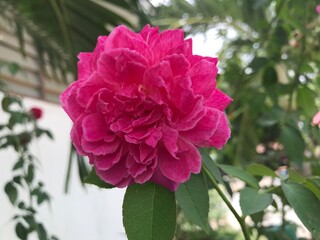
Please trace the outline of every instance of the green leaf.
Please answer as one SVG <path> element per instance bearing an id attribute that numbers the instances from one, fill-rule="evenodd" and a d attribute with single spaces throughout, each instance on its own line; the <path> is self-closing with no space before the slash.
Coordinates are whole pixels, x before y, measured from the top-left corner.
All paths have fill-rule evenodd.
<path id="1" fill-rule="evenodd" d="M 38 205 L 41 205 L 43 202 L 51 200 L 50 199 L 50 198 L 48 194 L 44 192 L 39 192 L 37 195 L 37 201 Z"/>
<path id="2" fill-rule="evenodd" d="M 304 159 L 304 155 L 305 143 L 300 132 L 296 129 L 292 127 L 288 126 L 283 126 L 281 130 L 280 136 L 280 140 L 283 145 L 284 145 L 284 149 L 286 153 L 289 160 L 297 163 L 301 163 Z"/>
<path id="3" fill-rule="evenodd" d="M 297 215 L 305 226 L 315 237 L 320 236 L 320 202 L 318 198 L 307 188 L 301 184 L 293 183 L 285 183 L 283 182 L 281 186 L 286 197 L 290 205 L 294 210 Z"/>
<path id="4" fill-rule="evenodd" d="M 305 85 L 301 85 L 297 92 L 297 104 L 298 106 L 308 117 L 312 117 L 315 113 L 317 109 L 315 102 L 316 93 L 313 91 Z"/>
<path id="5" fill-rule="evenodd" d="M 276 83 L 277 85 L 278 79 L 277 73 L 274 67 L 267 67 L 264 71 L 262 79 L 262 83 L 266 89 L 270 89 L 275 86 Z"/>
<path id="6" fill-rule="evenodd" d="M 320 177 L 318 176 L 311 176 L 310 179 L 316 184 L 317 184 L 318 187 L 320 187 Z"/>
<path id="7" fill-rule="evenodd" d="M 11 103 L 11 98 L 9 96 L 5 96 L 2 100 L 2 107 L 3 111 L 7 112 L 9 111 L 9 107 Z"/>
<path id="8" fill-rule="evenodd" d="M 20 203 L 19 201 L 18 208 L 23 209 L 25 209 L 25 203 L 21 201 Z"/>
<path id="9" fill-rule="evenodd" d="M 250 214 L 250 217 L 255 224 L 258 225 L 256 224 L 261 223 L 263 222 L 264 212 L 262 211 L 252 214 Z"/>
<path id="10" fill-rule="evenodd" d="M 31 215 L 24 215 L 23 218 L 29 226 L 28 225 L 29 230 L 33 230 L 32 231 L 36 230 L 37 226 L 37 224 L 35 220 L 35 216 L 30 214 Z"/>
<path id="11" fill-rule="evenodd" d="M 48 239 L 46 230 L 43 225 L 44 224 L 39 223 L 41 224 L 38 224 L 36 230 L 37 228 L 37 232 L 39 239 L 40 240 L 46 240 Z"/>
<path id="12" fill-rule="evenodd" d="M 283 112 L 281 109 L 277 108 L 272 108 L 270 111 L 266 112 L 260 117 L 258 119 L 258 124 L 262 126 L 263 127 L 269 127 L 274 125 L 280 122 L 280 121 L 283 116 Z"/>
<path id="13" fill-rule="evenodd" d="M 296 183 L 304 183 L 306 180 L 302 175 L 295 170 L 290 168 L 289 171 L 289 180 Z"/>
<path id="14" fill-rule="evenodd" d="M 16 170 L 22 168 L 24 164 L 24 162 L 23 158 L 19 158 L 19 159 L 15 164 L 13 168 L 13 170 Z"/>
<path id="15" fill-rule="evenodd" d="M 20 176 L 14 176 L 13 178 L 13 182 L 19 185 L 21 185 L 21 181 L 22 177 Z"/>
<path id="16" fill-rule="evenodd" d="M 20 105 L 21 107 L 21 100 L 18 98 L 10 96 L 5 96 L 2 100 L 2 107 L 3 111 L 8 112 L 10 112 L 10 105 L 14 103 L 16 103 Z"/>
<path id="17" fill-rule="evenodd" d="M 34 178 L 34 167 L 33 165 L 29 165 L 28 168 L 27 174 L 26 177 L 26 181 L 30 183 L 32 183 L 32 182 Z"/>
<path id="18" fill-rule="evenodd" d="M 211 158 L 208 152 L 204 149 L 201 149 L 200 147 L 199 151 L 201 155 L 203 164 L 204 164 L 209 171 L 216 180 L 217 181 L 221 184 L 224 184 L 221 174 L 221 173 L 218 167 L 214 161 Z"/>
<path id="19" fill-rule="evenodd" d="M 209 198 L 208 191 L 204 175 L 201 171 L 198 175 L 192 174 L 188 181 L 180 185 L 178 189 L 175 194 L 178 203 L 180 207 L 181 207 L 187 218 L 207 232 L 209 232 L 208 216 L 209 208 Z"/>
<path id="20" fill-rule="evenodd" d="M 275 172 L 271 169 L 261 164 L 253 163 L 254 164 L 250 164 L 247 168 L 247 172 L 255 176 L 265 176 L 278 177 Z"/>
<path id="21" fill-rule="evenodd" d="M 230 176 L 235 177 L 243 181 L 252 187 L 256 189 L 259 189 L 259 185 L 257 180 L 249 173 L 242 169 L 234 166 L 219 164 L 219 167 Z"/>
<path id="22" fill-rule="evenodd" d="M 84 178 L 83 182 L 88 184 L 92 184 L 95 185 L 100 188 L 105 188 L 110 189 L 108 188 L 113 188 L 114 186 L 105 182 L 98 176 L 97 175 L 94 168 L 92 168 L 92 169 L 88 176 Z"/>
<path id="23" fill-rule="evenodd" d="M 15 228 L 16 234 L 19 238 L 19 239 L 26 240 L 28 235 L 28 231 L 27 229 L 22 223 L 18 222 Z"/>
<path id="24" fill-rule="evenodd" d="M 17 199 L 18 195 L 17 189 L 15 187 L 12 182 L 10 182 L 5 185 L 5 192 L 7 195 L 11 203 L 14 205 Z"/>
<path id="25" fill-rule="evenodd" d="M 308 178 L 304 184 L 304 186 L 305 186 L 310 190 L 318 197 L 318 198 L 320 202 L 320 188 L 313 180 Z"/>
<path id="26" fill-rule="evenodd" d="M 48 135 L 46 136 L 53 140 L 54 139 L 52 133 L 50 131 L 39 128 L 36 128 L 35 131 L 37 137 L 39 137 L 43 135 L 43 134 Z"/>
<path id="27" fill-rule="evenodd" d="M 272 194 L 268 193 L 260 193 L 256 190 L 252 188 L 248 187 L 247 187 L 240 191 L 240 204 L 242 211 L 243 215 L 250 215 L 262 211 L 270 205 L 273 201 Z"/>
<path id="28" fill-rule="evenodd" d="M 261 69 L 262 68 L 266 67 L 269 62 L 270 61 L 266 58 L 262 57 L 255 57 L 249 65 L 248 67 L 253 68 L 251 69 L 255 72 Z"/>
<path id="29" fill-rule="evenodd" d="M 123 204 L 123 223 L 129 240 L 172 240 L 174 236 L 176 223 L 176 205 L 174 192 L 171 192 L 165 188 L 156 184 L 150 182 L 141 185 L 135 184 L 129 186 L 126 191 Z"/>
<path id="30" fill-rule="evenodd" d="M 16 124 L 22 124 L 26 122 L 28 118 L 28 115 L 22 112 L 12 112 L 11 111 L 9 120 L 8 125 L 8 126 L 11 130 Z M 23 132 L 27 134 L 29 132 Z M 30 138 L 31 140 L 31 135 Z"/>

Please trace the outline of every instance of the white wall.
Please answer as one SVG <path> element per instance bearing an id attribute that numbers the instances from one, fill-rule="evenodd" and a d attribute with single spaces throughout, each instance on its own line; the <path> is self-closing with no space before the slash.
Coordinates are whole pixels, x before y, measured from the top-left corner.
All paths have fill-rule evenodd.
<path id="1" fill-rule="evenodd" d="M 54 135 L 54 142 L 45 137 L 34 143 L 32 148 L 33 152 L 41 161 L 41 166 L 39 166 L 39 177 L 45 184 L 45 188 L 53 197 L 50 208 L 46 203 L 40 209 L 39 219 L 43 222 L 49 233 L 55 234 L 61 240 L 122 240 L 126 239 L 122 223 L 122 217 L 121 208 L 124 191 L 120 189 L 104 190 L 99 189 L 94 186 L 86 186 L 86 190 L 82 188 L 79 182 L 75 164 L 71 175 L 70 190 L 68 194 L 64 194 L 64 183 L 66 174 L 70 144 L 69 132 L 71 125 L 70 121 L 59 105 L 52 104 L 32 99 L 25 98 L 24 104 L 29 108 L 35 106 L 43 108 L 44 113 L 43 118 L 39 120 L 39 125 L 44 128 L 50 129 Z M 3 190 L 6 182 L 11 179 L 12 173 L 11 169 L 17 157 L 13 151 L 6 151 L 0 150 L 0 240 L 16 240 L 14 225 L 11 219 L 15 213 L 15 209 L 11 207 L 8 199 Z M 4 121 L 7 115 L 0 111 L 0 122 Z"/>

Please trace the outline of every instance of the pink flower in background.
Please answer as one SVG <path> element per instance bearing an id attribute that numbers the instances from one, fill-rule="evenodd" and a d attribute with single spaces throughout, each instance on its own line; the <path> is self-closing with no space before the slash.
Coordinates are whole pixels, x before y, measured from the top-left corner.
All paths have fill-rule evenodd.
<path id="1" fill-rule="evenodd" d="M 35 107 L 34 107 L 30 109 L 30 112 L 35 119 L 37 120 L 41 118 L 43 114 L 43 113 L 42 109 Z"/>
<path id="2" fill-rule="evenodd" d="M 316 6 L 316 10 L 319 15 L 320 13 L 320 4 Z"/>
<path id="3" fill-rule="evenodd" d="M 230 137 L 230 130 L 224 110 L 232 99 L 216 88 L 217 59 L 192 54 L 192 39 L 184 40 L 184 34 L 182 30 L 169 30 L 161 32 L 147 25 L 139 33 L 135 33 L 124 26 L 116 27 L 109 36 L 100 36 L 93 53 L 79 53 L 78 72 L 78 80 L 70 85 L 61 95 L 61 102 L 64 109 L 74 123 L 71 133 L 72 140 L 79 154 L 88 156 L 98 175 L 106 182 L 119 187 L 125 187 L 133 183 L 143 183 L 147 181 L 151 181 L 162 185 L 173 191 L 177 190 L 178 185 L 188 180 L 191 173 L 199 173 L 201 168 L 201 157 L 196 147 L 214 147 L 220 150 Z"/>
<path id="4" fill-rule="evenodd" d="M 313 118 L 312 123 L 314 125 L 318 125 L 319 129 L 320 127 L 320 112 L 318 112 L 318 114 L 317 112 Z"/>

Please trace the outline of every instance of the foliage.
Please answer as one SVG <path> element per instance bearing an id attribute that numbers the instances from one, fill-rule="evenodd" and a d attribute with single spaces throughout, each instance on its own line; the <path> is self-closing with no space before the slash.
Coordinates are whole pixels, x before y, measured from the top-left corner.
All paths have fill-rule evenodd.
<path id="1" fill-rule="evenodd" d="M 59 238 L 53 236 L 49 236 L 45 227 L 37 218 L 38 208 L 44 203 L 50 204 L 51 197 L 46 191 L 43 182 L 37 179 L 38 160 L 30 151 L 29 147 L 32 141 L 44 135 L 52 139 L 52 134 L 47 130 L 38 127 L 36 120 L 32 113 L 26 110 L 21 99 L 6 92 L 2 86 L 0 90 L 2 96 L 1 107 L 8 117 L 6 122 L 0 124 L 0 150 L 9 148 L 13 148 L 18 157 L 12 168 L 12 179 L 5 184 L 4 190 L 10 202 L 15 209 L 15 214 L 13 218 L 15 222 L 15 230 L 18 238 L 24 240 L 33 233 L 37 234 L 39 240 L 55 240 Z M 12 68 L 12 65 L 1 65 L 4 67 Z M 27 199 L 23 196 L 28 196 Z"/>
<path id="2" fill-rule="evenodd" d="M 315 227 L 320 218 L 312 214 L 316 212 L 320 205 L 319 198 L 319 183 L 311 179 L 318 179 L 320 171 L 319 151 L 320 139 L 319 129 L 311 126 L 312 116 L 316 113 L 320 103 L 319 91 L 320 85 L 319 69 L 320 63 L 319 46 L 320 32 L 320 18 L 316 11 L 317 1 L 311 0 L 306 1 L 264 0 L 225 1 L 197 0 L 192 2 L 183 0 L 171 0 L 169 4 L 158 7 L 154 16 L 154 23 L 165 28 L 181 27 L 193 34 L 215 28 L 217 36 L 225 41 L 219 57 L 221 87 L 234 99 L 227 111 L 232 129 L 232 139 L 221 152 L 211 151 L 219 165 L 225 174 L 245 181 L 247 187 L 240 191 L 240 202 L 243 212 L 250 215 L 260 235 L 271 236 L 275 228 L 262 228 L 263 213 L 258 221 L 257 215 L 250 212 L 256 209 L 251 207 L 255 197 L 263 210 L 270 201 L 270 194 L 281 196 L 283 207 L 273 204 L 274 210 L 283 214 L 283 224 L 277 231 L 283 232 L 290 225 L 285 219 L 285 206 L 290 205 L 304 224 L 315 236 L 320 233 L 308 225 L 311 221 Z M 274 180 L 263 190 L 260 181 L 268 176 L 281 181 L 281 189 Z M 226 182 L 229 193 L 233 193 Z M 301 201 L 310 202 L 304 206 Z M 234 167 L 238 165 L 246 169 Z M 315 206 L 309 211 L 310 205 Z M 275 177 L 275 170 L 279 175 Z"/>
<path id="3" fill-rule="evenodd" d="M 121 1 L 111 0 L 98 0 L 94 1 L 80 0 L 50 0 L 46 1 L 36 0 L 26 0 L 22 1 L 8 0 L 0 0 L 0 19 L 5 27 L 6 24 L 10 29 L 14 29 L 16 36 L 19 40 L 21 53 L 26 55 L 25 49 L 25 32 L 32 38 L 32 42 L 38 54 L 39 60 L 44 72 L 47 63 L 57 72 L 53 72 L 55 81 L 66 80 L 66 74 L 72 72 L 75 76 L 76 57 L 79 52 L 91 51 L 96 42 L 99 35 L 108 35 L 114 27 L 121 24 L 125 24 L 130 27 L 136 29 L 148 20 L 142 9 L 143 7 L 138 0 Z"/>

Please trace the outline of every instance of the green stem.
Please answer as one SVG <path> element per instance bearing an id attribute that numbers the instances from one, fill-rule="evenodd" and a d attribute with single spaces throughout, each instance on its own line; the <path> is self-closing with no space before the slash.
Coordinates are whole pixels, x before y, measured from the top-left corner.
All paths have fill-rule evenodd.
<path id="1" fill-rule="evenodd" d="M 226 196 L 223 192 L 218 185 L 218 184 L 215 179 L 211 174 L 209 170 L 203 164 L 202 168 L 211 182 L 218 193 L 223 200 L 231 211 L 239 223 L 241 227 L 245 240 L 250 240 L 250 235 L 247 228 L 244 218 L 241 217 L 236 211 Z"/>

